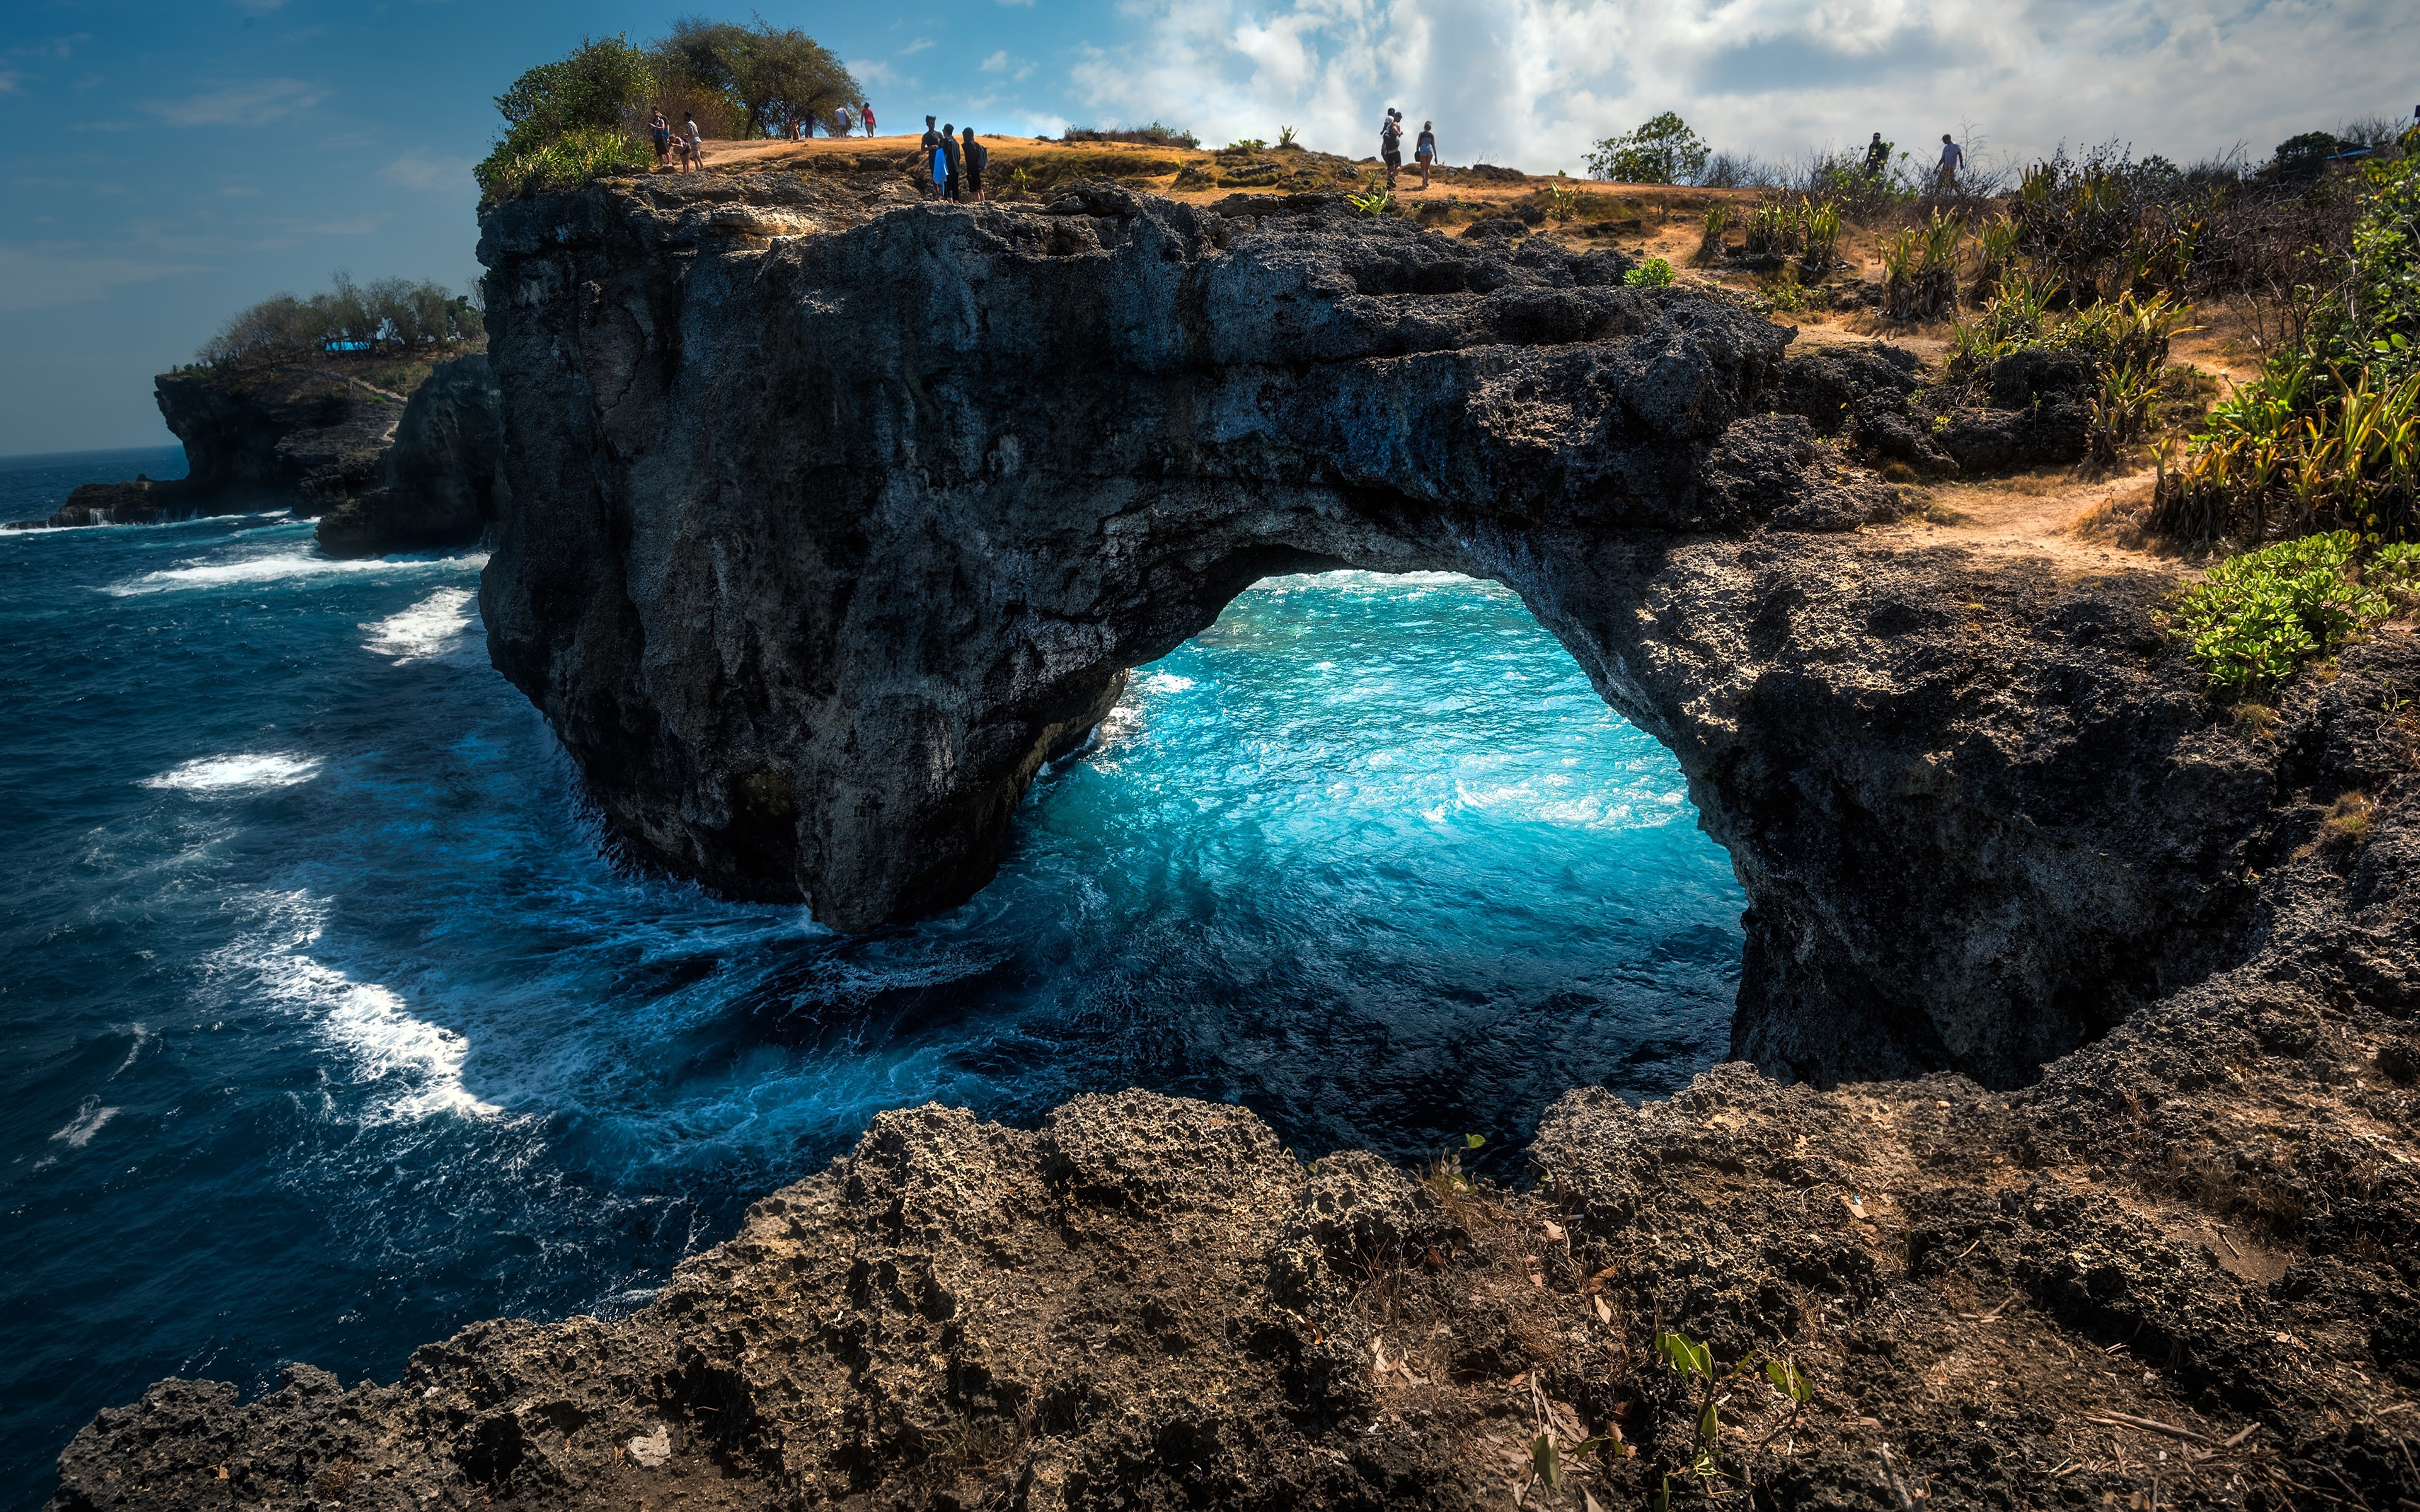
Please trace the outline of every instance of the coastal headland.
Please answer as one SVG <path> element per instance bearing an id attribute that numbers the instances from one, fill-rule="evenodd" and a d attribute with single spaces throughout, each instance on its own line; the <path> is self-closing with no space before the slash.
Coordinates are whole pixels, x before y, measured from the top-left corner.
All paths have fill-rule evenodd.
<path id="1" fill-rule="evenodd" d="M 491 363 L 506 447 L 481 606 L 495 664 L 542 709 L 633 858 L 862 931 L 966 898 L 987 879 L 1016 800 L 1042 763 L 1078 748 L 1133 668 L 1196 634 L 1257 577 L 1332 566 L 1462 571 L 1512 585 L 1615 707 L 1672 749 L 1751 902 L 1732 1064 L 1645 1108 L 1583 1088 L 1548 1110 L 1525 1191 L 1470 1181 L 1451 1156 L 1407 1173 L 1364 1153 L 1288 1151 L 1249 1111 L 1135 1092 L 1075 1100 L 1028 1132 L 935 1106 L 881 1114 L 847 1159 L 776 1195 L 628 1319 L 483 1322 L 415 1352 L 397 1383 L 347 1386 L 304 1364 L 253 1403 L 229 1384 L 172 1380 L 95 1418 L 62 1456 L 55 1507 L 274 1506 L 1637 1506 L 1721 1495 L 1755 1506 L 2384 1506 L 2417 1498 L 2412 1103 L 2420 1002 L 2420 640 L 2391 619 L 2246 717 L 2214 702 L 2165 617 L 2189 566 L 2067 529 L 2076 502 L 1974 481 L 1954 511 L 1872 471 L 1873 452 L 1974 473 L 2072 460 L 2082 375 L 2015 363 L 1956 418 L 1926 409 L 1926 355 L 1846 337 L 1813 346 L 1718 290 L 1637 286 L 1636 253 L 1487 215 L 1448 236 L 1318 191 L 1163 196 L 1091 177 L 1002 207 L 920 205 L 897 165 L 833 151 L 515 200 L 486 219 Z"/>

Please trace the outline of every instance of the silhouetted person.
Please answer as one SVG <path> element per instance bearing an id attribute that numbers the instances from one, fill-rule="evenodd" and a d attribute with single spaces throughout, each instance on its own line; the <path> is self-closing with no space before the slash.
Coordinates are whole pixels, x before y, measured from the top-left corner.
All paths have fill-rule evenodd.
<path id="1" fill-rule="evenodd" d="M 1867 152 L 1862 170 L 1867 178 L 1878 178 L 1886 168 L 1889 152 L 1889 145 L 1884 142 L 1881 132 L 1875 131 Z"/>
<path id="2" fill-rule="evenodd" d="M 970 198 L 980 203 L 985 197 L 984 174 L 988 159 L 987 148 L 978 142 L 975 131 L 970 126 L 964 130 L 961 149 L 964 164 L 964 183 Z"/>
<path id="3" fill-rule="evenodd" d="M 935 197 L 939 194 L 946 181 L 945 160 L 940 151 L 941 137 L 935 128 L 936 117 L 928 115 L 925 118 L 926 126 L 920 142 L 920 149 L 926 159 L 928 182 L 926 193 L 928 197 Z"/>
<path id="4" fill-rule="evenodd" d="M 940 150 L 946 165 L 946 179 L 943 197 L 954 202 L 961 198 L 963 190 L 963 162 L 962 151 L 952 124 L 946 123 L 941 127 Z"/>

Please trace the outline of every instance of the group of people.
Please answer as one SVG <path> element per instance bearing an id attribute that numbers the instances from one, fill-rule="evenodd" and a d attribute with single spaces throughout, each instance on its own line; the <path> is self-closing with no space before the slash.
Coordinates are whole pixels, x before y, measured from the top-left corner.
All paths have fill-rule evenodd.
<path id="1" fill-rule="evenodd" d="M 651 107 L 650 133 L 657 164 L 693 170 L 703 165 L 702 133 L 692 113 L 684 112 L 682 127 L 677 131 L 673 128 L 660 108 Z"/>
<path id="2" fill-rule="evenodd" d="M 1384 164 L 1387 187 L 1391 190 L 1396 187 L 1402 165 L 1402 144 L 1404 131 L 1403 113 L 1391 106 L 1387 109 L 1381 129 L 1380 157 Z M 1431 174 L 1438 156 L 1433 121 L 1424 121 L 1415 144 L 1415 158 L 1420 173 L 1419 188 L 1424 191 L 1430 187 Z"/>
<path id="3" fill-rule="evenodd" d="M 650 106 L 649 132 L 657 164 L 690 170 L 703 167 L 703 133 L 692 113 L 684 111 L 681 127 L 673 128 L 661 108 Z M 860 100 L 853 113 L 845 105 L 835 111 L 832 124 L 834 136 L 846 136 L 855 126 L 861 125 L 867 137 L 876 135 L 876 116 L 870 102 Z M 798 128 L 795 124 L 786 132 L 796 140 Z M 967 139 L 971 146 L 974 132 L 970 128 Z M 927 118 L 929 139 L 931 119 Z"/>
<path id="4" fill-rule="evenodd" d="M 926 161 L 926 197 L 954 202 L 982 202 L 985 197 L 984 177 L 989 153 L 971 126 L 957 135 L 954 123 L 944 123 L 936 131 L 934 116 L 928 115 L 920 147 Z"/>
<path id="5" fill-rule="evenodd" d="M 1958 174 L 1962 168 L 1963 150 L 1950 133 L 1944 133 L 1941 139 L 1942 147 L 1934 176 L 1934 192 L 1944 194 L 1956 193 Z M 1874 131 L 1863 165 L 1863 173 L 1869 178 L 1880 178 L 1886 169 L 1891 145 L 1885 142 L 1880 131 Z"/>

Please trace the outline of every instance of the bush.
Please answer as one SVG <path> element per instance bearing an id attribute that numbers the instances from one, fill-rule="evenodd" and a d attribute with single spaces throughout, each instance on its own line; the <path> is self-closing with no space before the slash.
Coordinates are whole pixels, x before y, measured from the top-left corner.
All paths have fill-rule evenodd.
<path id="1" fill-rule="evenodd" d="M 359 286 L 341 270 L 334 276 L 332 290 L 303 300 L 288 295 L 274 296 L 238 314 L 197 352 L 202 362 L 215 366 L 255 361 L 318 357 L 333 350 L 388 353 L 427 351 L 475 341 L 485 337 L 483 314 L 469 296 L 455 296 L 437 284 L 395 278 Z"/>
<path id="2" fill-rule="evenodd" d="M 474 171 L 486 200 L 493 202 L 586 181 L 566 176 L 586 170 L 586 177 L 645 164 L 653 156 L 635 140 L 658 80 L 648 54 L 619 37 L 585 40 L 569 57 L 527 70 L 494 102 L 507 126 L 503 138 Z"/>
<path id="3" fill-rule="evenodd" d="M 1190 131 L 1166 126 L 1155 120 L 1147 126 L 1113 129 L 1104 128 L 1086 129 L 1069 128 L 1063 133 L 1062 141 L 1070 144 L 1082 142 L 1125 143 L 1190 149 L 1199 149 L 1201 144 L 1198 136 Z M 1290 127 L 1280 146 L 1292 146 Z"/>
<path id="4" fill-rule="evenodd" d="M 2283 542 L 2219 563 L 2180 598 L 2177 619 L 2192 639 L 2192 655 L 2204 664 L 2210 690 L 2222 697 L 2239 697 L 2281 684 L 2307 658 L 2334 651 L 2352 634 L 2386 617 L 2392 609 L 2386 594 L 2361 580 L 2356 560 L 2359 543 L 2351 532 L 2333 532 Z"/>
<path id="5" fill-rule="evenodd" d="M 2420 533 L 2420 158 L 2372 162 L 2362 170 L 2363 194 L 2349 253 L 2335 263 L 2325 285 L 2302 289 L 2304 340 L 2273 349 L 2257 377 L 2211 408 L 2207 427 L 2189 440 L 2180 466 L 2158 480 L 2153 528 L 2185 537 L 2259 539 L 2273 532 L 2353 528 L 2376 545 Z"/>
<path id="6" fill-rule="evenodd" d="M 1624 273 L 1624 285 L 1635 287 L 1663 287 L 1671 285 L 1675 280 L 1675 275 L 1668 261 L 1661 258 L 1652 258 Z"/>
<path id="7" fill-rule="evenodd" d="M 1665 112 L 1628 132 L 1597 141 L 1587 161 L 1588 171 L 1595 177 L 1628 182 L 1654 184 L 1695 184 L 1707 167 L 1711 151 L 1677 114 Z"/>
<path id="8" fill-rule="evenodd" d="M 678 109 L 696 112 L 690 100 L 704 100 L 714 120 L 700 116 L 702 131 L 724 123 L 726 134 L 747 137 L 812 135 L 817 122 L 829 122 L 835 111 L 861 99 L 861 86 L 836 55 L 797 28 L 777 29 L 760 18 L 754 28 L 691 18 L 675 23 L 671 35 L 650 45 L 647 54 L 661 94 L 679 97 Z"/>

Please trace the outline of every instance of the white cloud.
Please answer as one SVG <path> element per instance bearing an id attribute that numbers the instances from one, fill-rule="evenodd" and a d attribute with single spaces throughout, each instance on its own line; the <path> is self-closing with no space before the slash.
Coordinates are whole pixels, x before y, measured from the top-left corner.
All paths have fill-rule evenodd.
<path id="1" fill-rule="evenodd" d="M 850 73 L 863 85 L 870 85 L 893 83 L 897 76 L 888 63 L 880 60 L 851 60 L 845 65 Z"/>
<path id="2" fill-rule="evenodd" d="M 259 125 L 314 106 L 328 95 L 325 88 L 293 79 L 275 79 L 231 85 L 181 100 L 147 102 L 144 108 L 174 126 Z"/>
<path id="3" fill-rule="evenodd" d="M 0 311 L 24 311 L 103 300 L 115 289 L 194 270 L 193 265 L 117 255 L 96 255 L 93 248 L 69 243 L 36 243 L 28 244 L 0 244 Z"/>
<path id="4" fill-rule="evenodd" d="M 1213 140 L 1298 126 L 1308 146 L 1361 156 L 1373 153 L 1383 107 L 1397 104 L 1413 123 L 1434 117 L 1448 162 L 1510 162 L 1535 171 L 1579 167 L 1589 142 L 1676 109 L 1716 147 L 1788 158 L 1825 145 L 1860 145 L 1873 129 L 1909 147 L 1972 122 L 1999 147 L 2020 155 L 2114 137 L 2184 160 L 2246 141 L 2257 152 L 2289 134 L 2378 109 L 2401 114 L 2407 60 L 2420 51 L 2420 10 L 2402 0 L 2272 0 L 2253 6 L 2048 0 L 1129 0 L 1126 13 L 1140 23 L 1118 46 L 1091 49 L 1071 71 L 1071 94 L 1109 120 L 1169 119 L 1172 101 L 1192 101 L 1178 122 Z"/>
<path id="5" fill-rule="evenodd" d="M 470 182 L 471 162 L 466 159 L 443 158 L 415 149 L 403 154 L 381 170 L 381 177 L 389 182 L 418 191 L 464 188 Z"/>
<path id="6" fill-rule="evenodd" d="M 20 71 L 0 69 L 0 95 L 13 95 L 21 92 L 21 84 L 28 76 Z"/>
<path id="7" fill-rule="evenodd" d="M 901 50 L 899 55 L 908 56 L 935 47 L 936 43 L 930 38 L 918 38 Z"/>
<path id="8" fill-rule="evenodd" d="M 985 59 L 980 66 L 982 71 L 992 72 L 1004 71 L 1008 64 L 1009 56 L 1005 50 L 996 52 Z"/>

